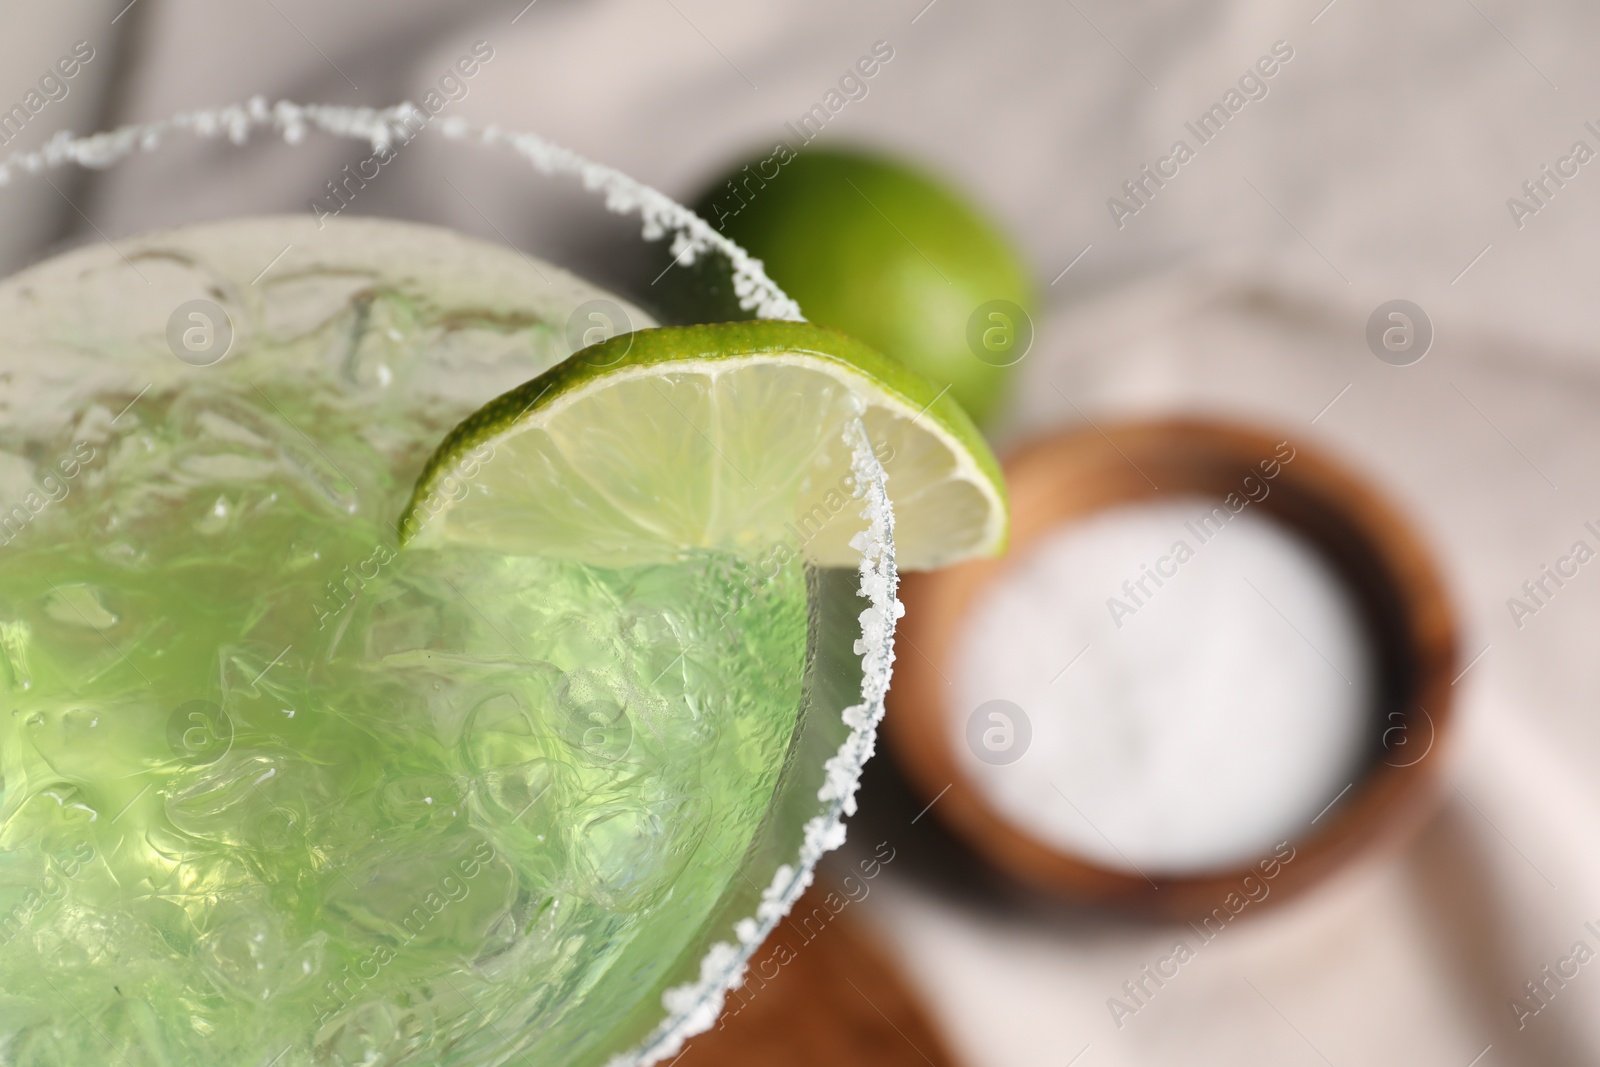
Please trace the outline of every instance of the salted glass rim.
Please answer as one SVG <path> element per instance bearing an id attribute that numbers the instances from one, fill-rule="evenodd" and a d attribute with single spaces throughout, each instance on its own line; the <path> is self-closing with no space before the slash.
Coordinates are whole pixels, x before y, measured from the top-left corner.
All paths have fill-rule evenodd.
<path id="1" fill-rule="evenodd" d="M 0 191 L 22 176 L 73 166 L 102 171 L 140 152 L 153 152 L 175 134 L 245 145 L 254 132 L 276 132 L 288 146 L 302 143 L 309 131 L 368 142 L 376 153 L 437 129 L 447 140 L 477 143 L 521 156 L 544 177 L 573 176 L 613 214 L 638 216 L 646 242 L 670 237 L 672 261 L 685 266 L 701 255 L 720 252 L 731 264 L 733 289 L 741 307 L 762 319 L 805 321 L 797 303 L 766 275 L 763 264 L 688 208 L 650 186 L 533 133 L 475 124 L 455 116 L 438 121 L 410 100 L 382 109 L 265 100 L 258 95 L 244 103 L 181 112 L 168 118 L 84 136 L 61 130 L 38 149 L 13 153 L 0 162 Z M 886 474 L 859 419 L 846 430 L 865 528 L 851 543 L 858 553 L 859 595 L 869 603 L 857 617 L 862 630 L 852 649 L 861 664 L 860 700 L 840 713 L 849 733 L 825 766 L 825 777 L 816 797 L 823 809 L 805 824 L 802 845 L 793 863 L 780 864 L 754 913 L 734 923 L 735 942 L 716 941 L 701 959 L 698 979 L 666 990 L 661 997 L 664 1019 L 632 1050 L 612 1056 L 606 1067 L 641 1067 L 677 1054 L 687 1040 L 714 1025 L 729 991 L 741 984 L 748 960 L 811 884 L 820 858 L 846 841 L 845 817 L 854 814 L 861 771 L 874 751 L 892 667 L 894 625 L 904 610 L 897 597 L 893 510 L 886 489 Z"/>

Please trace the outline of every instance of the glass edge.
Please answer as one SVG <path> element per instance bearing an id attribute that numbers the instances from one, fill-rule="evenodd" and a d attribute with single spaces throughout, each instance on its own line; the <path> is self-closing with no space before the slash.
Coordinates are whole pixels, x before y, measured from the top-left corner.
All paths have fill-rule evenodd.
<path id="1" fill-rule="evenodd" d="M 874 751 L 892 668 L 894 627 L 904 610 L 899 600 L 893 540 L 894 519 L 883 470 L 860 419 L 848 426 L 856 484 L 863 486 L 861 517 L 869 523 L 855 544 L 860 552 L 858 594 L 870 603 L 860 614 L 861 631 L 854 647 L 862 662 L 861 700 L 840 713 L 850 732 L 826 765 L 824 782 L 817 795 L 823 811 L 806 822 L 801 849 L 793 864 L 780 865 L 755 914 L 735 923 L 736 944 L 717 940 L 701 959 L 699 980 L 670 988 L 662 994 L 663 1021 L 636 1047 L 607 1059 L 605 1067 L 644 1067 L 676 1054 L 690 1038 L 714 1026 L 729 992 L 741 983 L 749 959 L 812 883 L 820 857 L 845 843 L 844 819 L 856 811 L 855 797 L 863 767 Z M 61 131 L 36 150 L 13 153 L 0 162 L 0 188 L 9 187 L 18 176 L 72 165 L 103 170 L 139 152 L 155 151 L 169 135 L 184 134 L 245 144 L 254 131 L 274 131 L 294 146 L 311 130 L 371 143 L 375 151 L 424 134 L 432 117 L 411 101 L 381 109 L 268 101 L 259 95 L 243 103 L 186 111 L 165 119 L 84 136 Z M 673 198 L 622 173 L 533 134 L 471 124 L 455 116 L 438 123 L 441 136 L 507 149 L 525 158 L 540 174 L 575 176 L 587 191 L 602 194 L 607 211 L 641 217 L 643 239 L 654 242 L 671 234 L 670 254 L 685 265 L 706 252 L 719 251 L 729 259 L 739 305 L 759 318 L 804 321 L 798 305 L 764 273 L 761 263 Z"/>

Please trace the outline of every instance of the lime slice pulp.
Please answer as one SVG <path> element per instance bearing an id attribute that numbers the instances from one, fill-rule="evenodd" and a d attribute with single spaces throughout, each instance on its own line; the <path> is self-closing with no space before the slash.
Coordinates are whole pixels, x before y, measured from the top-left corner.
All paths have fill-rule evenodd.
<path id="1" fill-rule="evenodd" d="M 703 548 L 753 554 L 786 542 L 820 566 L 853 566 L 859 557 L 850 540 L 861 529 L 845 429 L 859 417 L 885 470 L 896 517 L 896 557 L 903 569 L 925 569 L 1003 551 L 1007 533 L 1006 501 L 999 467 L 971 421 L 954 401 L 904 367 L 837 331 L 807 323 L 759 321 L 642 330 L 597 344 L 481 408 L 448 435 L 427 464 L 401 521 L 401 542 L 422 545 L 446 541 L 613 566 L 660 562 Z"/>

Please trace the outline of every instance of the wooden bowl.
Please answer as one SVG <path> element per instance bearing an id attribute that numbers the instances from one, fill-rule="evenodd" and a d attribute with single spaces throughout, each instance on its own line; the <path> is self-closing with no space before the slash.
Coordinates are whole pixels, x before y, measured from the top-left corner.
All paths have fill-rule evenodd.
<path id="1" fill-rule="evenodd" d="M 1172 492 L 1227 497 L 1263 480 L 1269 463 L 1286 440 L 1294 458 L 1278 466 L 1265 499 L 1249 505 L 1291 529 L 1322 555 L 1348 586 L 1367 635 L 1374 677 L 1370 758 L 1365 773 L 1293 848 L 1293 861 L 1274 863 L 1270 876 L 1259 865 L 1199 875 L 1142 875 L 1102 866 L 1040 840 L 996 811 L 965 775 L 956 757 L 952 716 L 968 711 L 948 705 L 957 635 L 977 596 L 1011 564 L 1010 558 L 974 561 L 936 572 L 906 575 L 900 592 L 907 611 L 901 623 L 886 726 L 890 746 L 910 782 L 942 821 L 981 856 L 1016 877 L 1078 903 L 1116 906 L 1145 916 L 1190 920 L 1214 914 L 1240 896 L 1245 877 L 1271 881 L 1265 900 L 1286 900 L 1366 851 L 1402 843 L 1420 827 L 1438 799 L 1441 750 L 1450 726 L 1456 659 L 1455 625 L 1441 578 L 1420 539 L 1394 508 L 1366 483 L 1289 435 L 1204 420 L 1176 419 L 1068 431 L 1026 444 L 1004 462 L 1013 509 L 1011 559 L 1059 526 L 1091 512 Z"/>

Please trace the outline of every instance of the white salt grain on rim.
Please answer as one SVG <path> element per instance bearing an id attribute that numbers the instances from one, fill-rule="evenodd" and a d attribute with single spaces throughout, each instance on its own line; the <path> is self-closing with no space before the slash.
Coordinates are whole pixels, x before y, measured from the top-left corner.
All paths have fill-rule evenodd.
<path id="1" fill-rule="evenodd" d="M 1321 811 L 1357 775 L 1378 731 L 1372 716 L 1372 675 L 1362 626 L 1346 587 L 1312 548 L 1281 525 L 1249 509 L 1231 517 L 1204 496 L 1176 496 L 1101 511 L 1049 534 L 1012 563 L 977 600 L 958 638 L 951 735 L 964 770 L 995 810 L 1044 843 L 1112 868 L 1176 874 L 1198 873 L 1257 860 L 1281 840 L 1302 838 Z M 1018 704 L 1032 724 L 1028 748 L 1015 762 L 998 766 L 979 759 L 968 748 L 968 717 L 978 706 L 996 698 Z"/>

